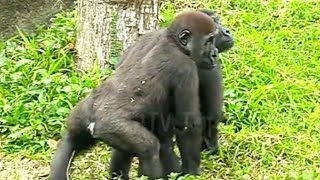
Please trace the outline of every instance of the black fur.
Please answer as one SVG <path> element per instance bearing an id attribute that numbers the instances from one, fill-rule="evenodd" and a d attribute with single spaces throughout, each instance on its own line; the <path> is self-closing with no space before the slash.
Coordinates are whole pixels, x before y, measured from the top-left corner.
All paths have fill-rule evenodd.
<path id="1" fill-rule="evenodd" d="M 200 84 L 200 89 L 199 87 L 200 94 L 201 114 L 203 118 L 203 142 L 202 149 L 207 151 L 211 154 L 217 154 L 219 145 L 218 144 L 218 131 L 217 127 L 219 122 L 225 119 L 223 111 L 223 92 L 222 71 L 221 67 L 220 62 L 216 62 L 215 67 L 211 67 L 207 63 L 201 65 L 203 66 L 198 68 Z M 204 9 L 199 10 L 213 18 L 218 28 L 218 36 L 216 37 L 215 46 L 219 49 L 219 53 L 227 51 L 233 47 L 234 43 L 234 39 L 229 29 L 225 27 L 220 23 L 219 18 L 215 15 L 213 11 Z M 202 62 L 206 62 L 203 59 Z"/>
<path id="2" fill-rule="evenodd" d="M 166 132 L 175 132 L 182 160 L 182 173 L 199 174 L 201 144 L 202 124 L 199 103 L 199 82 L 197 68 L 198 61 L 205 57 L 212 61 L 212 57 L 216 56 L 211 50 L 215 47 L 211 39 L 215 36 L 216 28 L 211 18 L 202 13 L 193 11 L 178 15 L 170 26 L 159 33 L 159 41 L 146 52 L 140 51 L 137 55 L 127 54 L 128 61 L 124 61 L 117 69 L 114 74 L 107 79 L 78 104 L 70 114 L 67 121 L 67 131 L 59 145 L 51 165 L 50 178 L 54 180 L 63 180 L 67 179 L 68 164 L 74 152 L 78 152 L 92 146 L 98 139 L 118 150 L 112 156 L 120 158 L 124 162 L 129 162 L 131 156 L 138 156 L 140 164 L 139 169 L 139 175 L 145 175 L 152 179 L 163 177 L 162 165 L 159 155 L 162 141 L 170 139 L 174 134 L 167 134 L 170 138 L 166 137 Z M 123 168 L 123 172 L 129 172 L 129 166 L 112 161 L 112 171 L 117 172 L 117 168 Z M 162 126 L 154 134 L 149 130 L 154 123 L 156 127 Z M 166 123 L 168 128 L 176 128 L 173 130 L 163 128 Z M 163 144 L 172 146 L 170 141 Z M 174 118 L 168 118 L 171 114 Z"/>
<path id="3" fill-rule="evenodd" d="M 216 60 L 214 64 L 210 63 L 209 58 L 204 56 L 198 63 L 198 72 L 200 83 L 199 93 L 201 108 L 201 112 L 203 120 L 203 138 L 202 149 L 207 150 L 212 154 L 216 154 L 218 151 L 218 131 L 217 127 L 219 120 L 224 118 L 222 110 L 223 104 L 223 95 L 222 72 L 220 62 Z M 161 159 L 164 163 L 164 174 L 168 174 L 171 172 L 179 172 L 180 170 L 178 158 L 173 151 L 172 131 L 165 131 L 164 133 L 160 133 L 164 127 L 160 125 L 157 126 L 152 128 L 152 130 L 159 139 L 161 146 L 160 155 Z M 164 30 L 165 29 L 154 32 L 148 33 L 140 37 L 134 45 L 126 49 L 119 61 L 118 66 L 122 64 L 125 61 L 131 61 L 133 56 L 142 58 L 144 54 L 151 50 L 159 41 Z M 210 16 L 214 21 L 218 29 L 218 34 L 215 38 L 215 45 L 219 50 L 219 52 L 224 52 L 233 47 L 234 39 L 230 31 L 221 24 L 217 16 L 215 16 L 213 12 L 209 10 L 199 10 L 202 12 Z M 127 169 L 129 168 L 132 157 L 122 154 L 117 156 L 113 156 L 112 161 L 119 166 L 112 167 L 115 176 L 122 175 L 122 179 L 129 179 Z M 124 161 L 123 157 L 127 157 Z"/>

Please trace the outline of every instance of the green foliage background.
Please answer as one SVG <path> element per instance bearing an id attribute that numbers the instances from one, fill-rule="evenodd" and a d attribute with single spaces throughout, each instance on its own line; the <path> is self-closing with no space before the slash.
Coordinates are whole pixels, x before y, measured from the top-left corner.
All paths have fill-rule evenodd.
<path id="1" fill-rule="evenodd" d="M 236 39 L 235 47 L 227 53 L 221 55 L 225 85 L 225 97 L 226 111 L 229 118 L 226 125 L 221 124 L 221 147 L 219 156 L 210 157 L 204 153 L 202 164 L 203 175 L 196 179 L 320 179 L 320 39 L 320 0 L 288 0 L 284 1 L 274 0 L 219 0 L 215 1 L 179 0 L 172 2 L 165 0 L 161 9 L 161 26 L 166 26 L 172 19 L 175 13 L 184 8 L 207 8 L 216 9 L 223 24 L 232 30 Z M 1 152 L 8 156 L 23 154 L 29 158 L 42 160 L 48 165 L 54 150 L 48 145 L 48 140 L 58 140 L 63 132 L 65 119 L 74 105 L 103 79 L 112 73 L 112 69 L 102 69 L 95 67 L 88 73 L 77 72 L 73 64 L 74 58 L 73 47 L 75 40 L 75 11 L 68 13 L 62 13 L 56 16 L 48 28 L 41 27 L 36 35 L 24 35 L 21 31 L 20 35 L 0 44 L 0 112 Z M 83 179 L 89 178 L 83 172 L 89 165 L 79 160 L 74 170 L 74 176 Z M 95 153 L 100 155 L 98 160 L 96 156 L 91 157 L 95 162 L 110 157 L 104 148 Z M 94 177 L 99 179 L 107 175 L 103 167 Z M 195 177 L 189 177 L 185 179 L 195 179 Z"/>

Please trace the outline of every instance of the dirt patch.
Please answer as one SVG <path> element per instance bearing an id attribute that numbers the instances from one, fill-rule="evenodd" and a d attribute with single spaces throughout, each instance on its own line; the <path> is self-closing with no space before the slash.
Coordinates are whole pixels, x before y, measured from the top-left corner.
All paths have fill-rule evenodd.
<path id="1" fill-rule="evenodd" d="M 21 180 L 25 180 L 44 179 L 44 178 L 40 176 L 46 176 L 47 173 L 48 175 L 49 169 L 49 165 L 47 162 L 43 161 L 32 160 L 30 159 L 19 157 L 14 157 L 16 158 L 10 157 L 0 156 L 0 179 L 3 180 L 14 180 L 12 179 Z"/>

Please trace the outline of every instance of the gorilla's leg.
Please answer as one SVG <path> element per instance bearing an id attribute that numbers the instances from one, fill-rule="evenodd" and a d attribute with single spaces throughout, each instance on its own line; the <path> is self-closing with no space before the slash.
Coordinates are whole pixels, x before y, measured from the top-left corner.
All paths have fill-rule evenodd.
<path id="1" fill-rule="evenodd" d="M 138 156 L 141 164 L 141 174 L 149 177 L 149 179 L 153 179 L 161 177 L 162 173 L 162 168 L 161 163 L 159 158 L 160 144 L 158 139 L 148 130 L 144 127 L 138 122 L 130 120 L 123 119 L 119 120 L 113 120 L 113 118 L 109 118 L 107 119 L 100 120 L 95 123 L 92 133 L 94 137 L 103 141 L 111 146 L 124 152 L 131 152 L 134 156 Z"/>
<path id="2" fill-rule="evenodd" d="M 154 128 L 148 127 L 148 129 L 150 128 L 154 133 L 156 135 L 160 142 L 160 158 L 163 168 L 163 178 L 167 177 L 171 172 L 180 172 L 181 170 L 179 159 L 173 150 L 174 146 L 173 137 L 173 128 L 171 124 L 167 124 L 167 127 L 164 127 L 163 123 L 165 122 L 158 120 L 159 124 Z M 111 160 L 111 164 L 110 173 L 113 178 L 116 177 L 121 176 L 122 179 L 125 180 L 129 179 L 129 172 L 130 166 L 132 159 L 132 154 L 122 151 L 114 149 L 113 150 Z M 141 174 L 141 170 L 139 170 L 139 174 Z M 139 165 L 140 169 L 141 165 Z"/>
<path id="3" fill-rule="evenodd" d="M 133 157 L 133 155 L 127 152 L 115 149 L 113 149 L 112 152 L 110 168 L 110 175 L 112 178 L 119 177 L 119 176 L 124 180 L 128 180 L 129 178 L 129 173 L 130 167 Z"/>
<path id="4" fill-rule="evenodd" d="M 217 127 L 219 122 L 223 116 L 223 91 L 222 72 L 221 67 L 219 61 L 214 68 L 199 68 L 198 71 L 200 82 L 200 89 L 199 87 L 200 92 L 201 112 L 203 120 L 203 137 L 204 139 L 202 149 L 204 150 L 208 150 L 210 154 L 214 154 L 218 153 L 218 131 Z"/>
<path id="5" fill-rule="evenodd" d="M 204 133 L 206 133 L 203 137 L 202 150 L 205 150 L 209 152 L 207 153 L 214 155 L 214 154 L 218 154 L 219 148 L 218 137 L 219 139 L 218 134 L 217 121 L 207 120 L 208 121 L 203 121 L 208 124 L 205 124 Z"/>
<path id="6" fill-rule="evenodd" d="M 70 133 L 69 130 L 63 137 L 61 141 L 58 146 L 57 150 L 54 156 L 53 160 L 51 164 L 50 179 L 55 180 L 67 180 L 68 178 L 68 169 L 75 153 L 87 149 L 93 145 L 95 141 L 88 132 L 89 131 L 84 131 L 80 132 L 80 128 L 77 134 Z"/>
<path id="7" fill-rule="evenodd" d="M 163 142 L 161 142 L 160 157 L 161 162 L 163 166 L 163 177 L 167 177 L 171 172 L 180 172 L 181 170 L 181 165 L 180 165 L 178 156 L 175 153 L 173 149 L 174 147 L 174 143 L 172 137 L 169 139 L 163 140 Z"/>
<path id="8" fill-rule="evenodd" d="M 164 177 L 166 177 L 172 172 L 180 172 L 181 170 L 181 166 L 179 162 L 179 159 L 174 150 L 173 132 L 174 132 L 172 121 L 169 117 L 168 119 L 161 121 L 157 121 L 162 124 L 156 126 L 157 127 L 155 133 L 159 140 L 161 145 L 160 152 L 160 159 L 163 167 L 163 171 Z M 166 122 L 166 125 L 161 123 L 163 123 Z"/>
<path id="9" fill-rule="evenodd" d="M 199 175 L 200 173 L 200 168 L 199 170 L 200 162 L 200 155 L 202 141 L 201 130 L 203 128 L 195 126 L 191 130 L 177 129 L 175 130 L 176 134 L 177 144 L 181 155 L 182 161 L 182 173 L 185 174 Z"/>

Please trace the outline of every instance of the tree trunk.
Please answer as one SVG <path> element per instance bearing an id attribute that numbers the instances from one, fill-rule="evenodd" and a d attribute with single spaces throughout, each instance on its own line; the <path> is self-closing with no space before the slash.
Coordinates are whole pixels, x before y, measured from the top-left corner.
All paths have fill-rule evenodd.
<path id="1" fill-rule="evenodd" d="M 121 41 L 120 51 L 126 48 L 134 42 L 137 38 L 140 35 L 158 28 L 158 24 L 159 6 L 160 0 L 78 0 L 78 20 L 77 25 L 78 29 L 78 33 L 76 45 L 77 53 L 77 66 L 79 69 L 86 70 L 90 69 L 96 60 L 99 66 L 104 68 L 108 68 L 108 59 L 114 55 L 119 55 L 119 52 L 112 53 L 113 48 L 119 51 L 116 46 L 117 41 Z"/>

